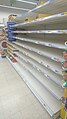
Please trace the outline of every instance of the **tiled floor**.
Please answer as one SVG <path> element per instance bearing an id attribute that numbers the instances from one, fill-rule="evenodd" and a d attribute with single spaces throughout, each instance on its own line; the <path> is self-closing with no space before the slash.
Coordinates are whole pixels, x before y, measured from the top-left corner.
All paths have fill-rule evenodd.
<path id="1" fill-rule="evenodd" d="M 0 59 L 0 119 L 51 119 L 51 118 L 46 111 L 41 105 L 31 92 L 23 81 L 17 73 L 13 68 L 9 62 L 8 63 L 7 59 L 2 59 L 2 62 Z"/>

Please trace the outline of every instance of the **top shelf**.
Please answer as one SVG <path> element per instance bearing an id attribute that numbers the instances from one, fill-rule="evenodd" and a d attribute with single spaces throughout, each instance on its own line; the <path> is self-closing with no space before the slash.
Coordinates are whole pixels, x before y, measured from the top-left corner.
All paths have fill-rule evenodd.
<path id="1" fill-rule="evenodd" d="M 50 14 L 50 15 L 54 14 L 58 14 L 63 12 L 67 12 L 67 0 L 49 0 L 49 1 L 41 5 L 36 7 L 37 8 L 34 8 L 26 13 L 26 14 L 18 16 L 19 17 L 16 17 L 15 21 L 18 22 L 23 22 L 26 17 L 36 17 L 38 13 L 39 14 Z"/>
<path id="2" fill-rule="evenodd" d="M 37 14 L 38 13 L 34 13 L 29 11 L 25 13 L 26 14 L 18 15 L 15 19 L 15 21 L 21 23 L 19 22 L 24 22 L 26 17 L 31 17 L 36 18 Z"/>
<path id="3" fill-rule="evenodd" d="M 56 22 L 60 23 L 58 22 L 64 22 L 65 21 L 66 23 L 67 19 L 67 14 L 65 13 L 61 13 L 59 14 L 53 15 L 42 18 L 39 18 L 35 20 L 24 22 L 13 25 L 12 27 L 19 27 L 17 28 L 24 26 L 33 26 L 34 25 L 35 26 L 39 24 L 50 24 Z"/>
<path id="4" fill-rule="evenodd" d="M 48 14 L 46 13 L 50 14 L 54 14 L 58 13 L 65 12 L 67 11 L 67 0 L 51 0 L 47 2 L 29 11 L 32 12 L 38 13 L 41 14 L 39 13 L 44 14 Z"/>

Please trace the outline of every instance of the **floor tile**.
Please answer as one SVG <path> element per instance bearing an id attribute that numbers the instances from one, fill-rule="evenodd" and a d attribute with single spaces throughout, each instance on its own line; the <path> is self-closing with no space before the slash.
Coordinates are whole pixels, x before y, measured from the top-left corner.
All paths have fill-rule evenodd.
<path id="1" fill-rule="evenodd" d="M 38 101 L 32 93 L 24 82 L 18 74 L 7 60 L 8 59 L 3 59 L 1 63 L 0 61 L 0 119 L 51 119 L 51 118 L 46 111 Z"/>

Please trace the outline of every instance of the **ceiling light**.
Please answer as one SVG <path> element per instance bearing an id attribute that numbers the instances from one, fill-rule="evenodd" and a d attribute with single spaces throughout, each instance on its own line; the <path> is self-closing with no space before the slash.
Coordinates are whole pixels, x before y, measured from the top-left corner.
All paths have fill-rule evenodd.
<path id="1" fill-rule="evenodd" d="M 15 7 L 10 6 L 0 5 L 0 7 L 2 7 L 6 8 L 19 10 L 24 11 L 29 11 L 31 9 L 27 9 Z"/>
<path id="2" fill-rule="evenodd" d="M 37 5 L 37 3 L 27 1 L 21 0 L 15 0 L 19 2 L 24 2 L 25 3 Z"/>

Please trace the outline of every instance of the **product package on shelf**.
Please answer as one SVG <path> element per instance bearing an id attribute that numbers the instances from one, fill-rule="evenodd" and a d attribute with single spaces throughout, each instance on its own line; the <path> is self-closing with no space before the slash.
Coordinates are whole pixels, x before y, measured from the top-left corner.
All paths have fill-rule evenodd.
<path id="1" fill-rule="evenodd" d="M 7 45 L 7 51 L 9 59 L 14 63 L 16 63 L 18 61 L 14 58 L 18 56 L 14 53 L 18 51 L 19 50 L 16 50 L 13 46 Z"/>
<path id="2" fill-rule="evenodd" d="M 32 17 L 27 17 L 26 19 L 25 17 L 25 22 L 27 22 L 27 21 L 29 22 L 36 19 Z"/>
<path id="3" fill-rule="evenodd" d="M 37 19 L 39 18 L 43 18 L 49 16 L 49 14 L 38 14 Z"/>
<path id="4" fill-rule="evenodd" d="M 7 39 L 6 34 L 3 30 L 2 28 L 2 31 L 0 33 L 0 53 L 2 58 L 5 58 L 7 53 Z"/>
<path id="5" fill-rule="evenodd" d="M 16 63 L 18 61 L 10 55 L 9 58 L 13 63 Z"/>
<path id="6" fill-rule="evenodd" d="M 38 4 L 36 5 L 38 6 L 47 2 L 49 1 L 47 0 L 39 0 Z"/>
<path id="7" fill-rule="evenodd" d="M 64 60 L 67 60 L 67 51 L 64 51 L 63 54 Z"/>
<path id="8" fill-rule="evenodd" d="M 64 61 L 63 63 L 63 67 L 66 68 L 67 66 L 67 61 Z"/>
<path id="9" fill-rule="evenodd" d="M 67 75 L 63 75 L 63 79 L 66 80 L 67 80 Z"/>
<path id="10" fill-rule="evenodd" d="M 64 62 L 62 63 L 63 67 L 63 71 L 64 69 L 63 74 L 63 80 L 64 78 L 63 85 L 64 91 L 64 95 L 62 99 L 62 103 L 61 114 L 62 119 L 67 119 L 67 50 L 63 52 L 63 54 Z"/>

